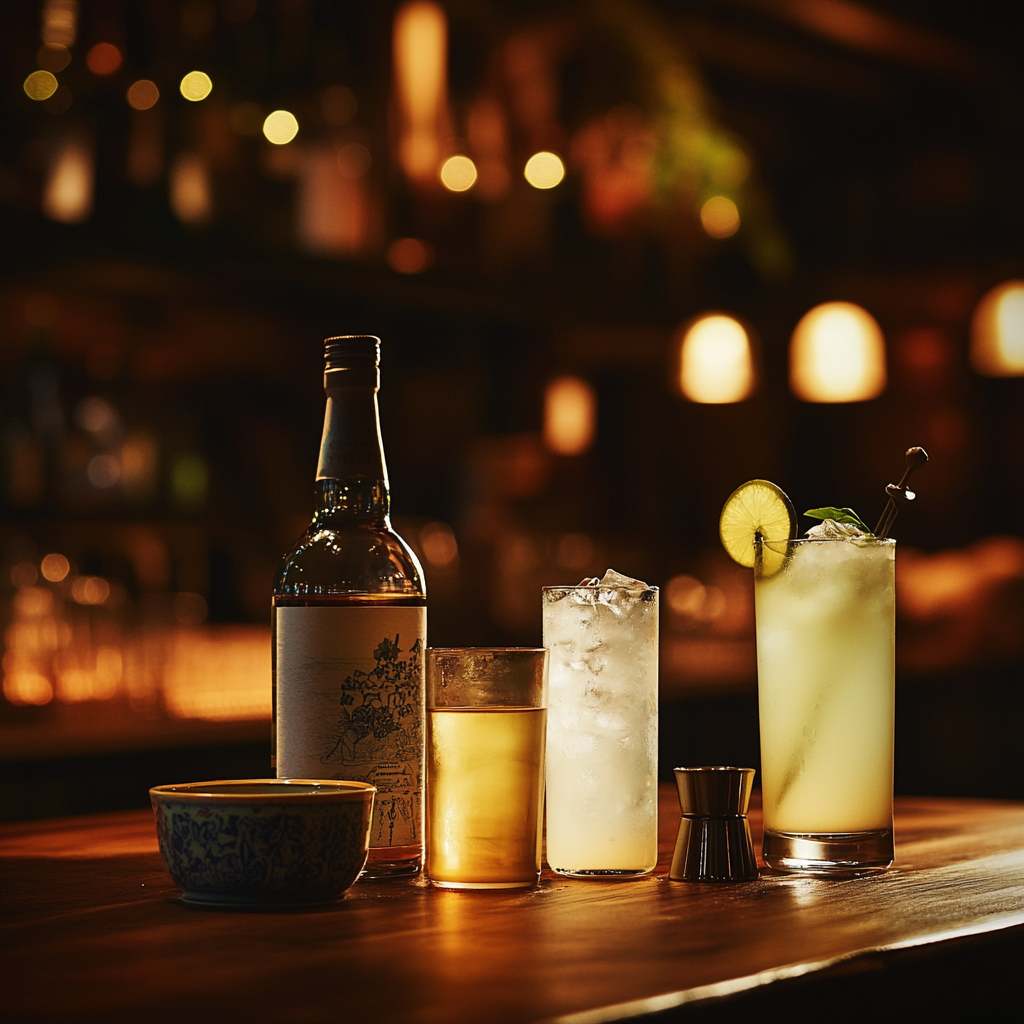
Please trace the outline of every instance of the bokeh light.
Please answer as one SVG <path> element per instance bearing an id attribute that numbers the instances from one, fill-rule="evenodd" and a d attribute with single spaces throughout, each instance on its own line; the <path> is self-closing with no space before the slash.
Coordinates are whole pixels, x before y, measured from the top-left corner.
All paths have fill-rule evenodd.
<path id="1" fill-rule="evenodd" d="M 407 237 L 394 240 L 389 246 L 386 255 L 388 265 L 397 272 L 405 274 L 415 274 L 420 273 L 429 268 L 433 261 L 433 250 L 429 243 L 420 239 Z"/>
<path id="2" fill-rule="evenodd" d="M 43 558 L 41 564 L 42 575 L 50 582 L 60 582 L 66 578 L 70 570 L 69 560 L 63 555 L 58 553 L 50 553 Z"/>
<path id="3" fill-rule="evenodd" d="M 698 578 L 683 574 L 672 577 L 665 586 L 664 592 L 667 604 L 671 612 L 680 616 L 695 617 L 704 604 L 705 587 Z"/>
<path id="4" fill-rule="evenodd" d="M 58 153 L 47 178 L 42 199 L 43 213 L 51 219 L 63 223 L 76 223 L 86 219 L 92 211 L 94 178 L 92 154 L 84 144 L 76 140 L 69 140 Z"/>
<path id="5" fill-rule="evenodd" d="M 263 125 L 263 133 L 267 140 L 275 145 L 284 145 L 290 143 L 296 136 L 299 130 L 298 121 L 292 113 L 286 110 L 275 110 L 265 118 Z"/>
<path id="6" fill-rule="evenodd" d="M 342 146 L 339 150 L 336 157 L 337 168 L 342 177 L 352 179 L 361 177 L 368 172 L 372 164 L 372 157 L 368 148 L 357 142 L 351 142 Z"/>
<path id="7" fill-rule="evenodd" d="M 206 222 L 212 214 L 213 206 L 212 188 L 206 163 L 200 155 L 193 153 L 181 154 L 175 161 L 170 171 L 170 196 L 171 206 L 178 219 L 187 224 L 200 225 Z"/>
<path id="8" fill-rule="evenodd" d="M 734 318 L 721 314 L 708 314 L 697 319 L 685 331 L 681 340 L 679 386 L 685 397 L 694 402 L 709 404 L 737 403 L 748 397 L 753 389 L 755 378 L 750 339 L 744 327 Z"/>
<path id="9" fill-rule="evenodd" d="M 992 289 L 979 302 L 972 319 L 970 356 L 972 366 L 978 373 L 989 376 L 1024 376 L 1024 280 L 1010 280 Z"/>
<path id="10" fill-rule="evenodd" d="M 37 63 L 40 68 L 55 74 L 64 70 L 71 63 L 71 53 L 65 46 L 49 46 L 43 45 L 37 52 Z"/>
<path id="11" fill-rule="evenodd" d="M 679 618 L 699 623 L 708 623 L 720 618 L 726 607 L 726 598 L 722 590 L 713 586 L 706 586 L 697 578 L 689 575 L 681 574 L 671 578 L 665 586 L 665 594 L 666 602 L 671 613 Z"/>
<path id="12" fill-rule="evenodd" d="M 171 718 L 212 720 L 269 719 L 271 714 L 271 695 L 268 683 L 271 671 L 270 647 L 264 632 L 257 626 L 235 626 L 207 627 L 201 632 L 189 630 L 179 635 L 171 648 L 164 672 L 163 698 L 167 713 Z"/>
<path id="13" fill-rule="evenodd" d="M 192 102 L 200 102 L 209 96 L 213 87 L 212 81 L 208 75 L 201 71 L 191 71 L 182 78 L 179 88 L 182 96 Z"/>
<path id="14" fill-rule="evenodd" d="M 78 604 L 91 606 L 102 605 L 110 595 L 110 585 L 104 578 L 96 576 L 79 576 L 71 583 L 71 596 Z"/>
<path id="15" fill-rule="evenodd" d="M 125 496 L 130 500 L 144 501 L 153 497 L 157 488 L 158 455 L 157 446 L 153 438 L 142 432 L 128 436 L 120 450 L 121 482 Z"/>
<path id="16" fill-rule="evenodd" d="M 67 664 L 62 657 L 57 672 L 57 699 L 65 703 L 75 703 L 94 700 L 109 700 L 115 696 L 122 680 L 124 666 L 120 650 L 114 647 L 100 646 L 95 649 L 95 660 L 93 669 Z"/>
<path id="17" fill-rule="evenodd" d="M 729 198 L 722 196 L 713 196 L 702 205 L 700 212 L 701 223 L 706 233 L 711 237 L 717 239 L 724 239 L 730 237 L 736 233 L 740 226 L 740 215 L 736 204 Z"/>
<path id="18" fill-rule="evenodd" d="M 800 320 L 793 334 L 790 347 L 789 379 L 792 392 L 804 401 L 830 403 L 863 401 L 876 397 L 884 391 L 887 381 L 884 337 L 876 321 L 862 308 L 849 302 L 832 302 L 815 307 Z"/>
<path id="19" fill-rule="evenodd" d="M 26 561 L 15 564 L 12 568 L 10 574 L 10 578 L 13 585 L 20 590 L 27 588 L 32 588 L 37 581 L 39 573 L 33 562 Z"/>
<path id="20" fill-rule="evenodd" d="M 101 76 L 110 75 L 119 69 L 122 63 L 122 56 L 120 50 L 114 45 L 108 42 L 101 42 L 94 45 L 87 53 L 86 60 L 87 67 L 95 74 Z"/>
<path id="21" fill-rule="evenodd" d="M 369 188 L 363 177 L 372 163 L 369 150 L 360 143 L 351 142 L 336 150 L 329 145 L 307 146 L 299 153 L 296 147 L 273 147 L 268 154 L 294 154 L 300 164 L 296 214 L 297 237 L 304 249 L 326 255 L 343 256 L 362 253 L 375 242 L 376 208 Z"/>
<path id="22" fill-rule="evenodd" d="M 448 524 L 440 522 L 429 522 L 423 528 L 420 535 L 420 542 L 426 561 L 432 566 L 438 568 L 446 568 L 453 565 L 458 558 L 458 545 L 453 531 Z"/>
<path id="23" fill-rule="evenodd" d="M 37 101 L 43 101 L 49 98 L 56 92 L 58 85 L 55 75 L 46 70 L 37 70 L 28 75 L 23 84 L 24 93 L 31 99 Z"/>
<path id="24" fill-rule="evenodd" d="M 528 183 L 535 188 L 544 190 L 554 188 L 565 178 L 565 168 L 563 162 L 555 153 L 543 151 L 535 154 L 528 160 L 524 169 L 524 175 Z"/>
<path id="25" fill-rule="evenodd" d="M 53 699 L 53 688 L 48 678 L 37 672 L 18 670 L 5 673 L 3 681 L 3 692 L 9 702 L 16 705 L 45 705 Z"/>
<path id="26" fill-rule="evenodd" d="M 447 19 L 442 7 L 428 0 L 414 0 L 399 7 L 394 16 L 392 50 L 395 95 L 400 127 L 398 150 L 400 162 L 409 179 L 424 182 L 435 180 L 440 154 L 440 126 L 445 116 L 447 85 Z"/>
<path id="27" fill-rule="evenodd" d="M 87 477 L 92 485 L 98 489 L 105 490 L 113 487 L 121 480 L 121 466 L 117 457 L 107 452 L 93 456 L 89 461 L 87 467 Z"/>
<path id="28" fill-rule="evenodd" d="M 442 166 L 440 172 L 440 179 L 445 188 L 454 192 L 463 192 L 471 189 L 477 179 L 477 168 L 471 159 L 463 155 L 456 155 L 447 159 Z"/>
<path id="29" fill-rule="evenodd" d="M 142 79 L 133 83 L 127 90 L 127 101 L 134 110 L 147 110 L 153 107 L 158 101 L 161 93 L 155 83 L 150 80 Z"/>
<path id="30" fill-rule="evenodd" d="M 544 439 L 546 447 L 556 454 L 569 456 L 581 454 L 591 446 L 595 435 L 597 405 L 596 396 L 591 385 L 577 377 L 567 376 L 552 381 L 546 389 L 544 407 Z"/>
<path id="31" fill-rule="evenodd" d="M 110 402 L 98 396 L 90 396 L 85 398 L 76 406 L 74 416 L 76 423 L 86 431 L 99 435 L 108 434 L 117 428 L 119 421 L 119 417 L 115 409 Z"/>
<path id="32" fill-rule="evenodd" d="M 69 47 L 74 45 L 77 36 L 78 18 L 78 0 L 48 0 L 42 7 L 42 19 L 41 34 L 44 45 L 51 47 Z"/>

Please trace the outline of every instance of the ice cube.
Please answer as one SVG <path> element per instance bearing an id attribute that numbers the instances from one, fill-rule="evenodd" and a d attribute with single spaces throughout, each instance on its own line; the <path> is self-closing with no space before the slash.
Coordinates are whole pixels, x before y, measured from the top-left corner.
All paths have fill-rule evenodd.
<path id="1" fill-rule="evenodd" d="M 585 758 L 592 753 L 596 746 L 596 740 L 594 736 L 586 732 L 570 731 L 566 730 L 561 736 L 559 752 L 563 758 L 578 759 Z"/>
<path id="2" fill-rule="evenodd" d="M 614 587 L 641 592 L 648 590 L 648 585 L 641 581 L 629 577 L 609 568 L 600 581 L 600 586 L 607 587 Z"/>
<path id="3" fill-rule="evenodd" d="M 598 590 L 598 602 L 610 611 L 616 616 L 620 616 L 635 607 L 649 589 L 647 584 L 623 575 L 610 568 L 601 580 Z"/>
<path id="4" fill-rule="evenodd" d="M 826 519 L 807 531 L 807 537 L 819 540 L 835 540 L 848 539 L 863 536 L 863 532 L 854 525 L 846 523 L 840 523 L 831 519 Z"/>
<path id="5" fill-rule="evenodd" d="M 611 709 L 603 709 L 597 714 L 596 723 L 599 729 L 603 732 L 612 733 L 625 733 L 629 727 L 627 719 L 620 711 Z"/>

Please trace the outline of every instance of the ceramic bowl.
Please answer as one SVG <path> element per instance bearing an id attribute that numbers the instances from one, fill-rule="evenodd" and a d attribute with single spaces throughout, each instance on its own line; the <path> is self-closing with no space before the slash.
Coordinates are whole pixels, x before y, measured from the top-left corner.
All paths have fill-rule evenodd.
<path id="1" fill-rule="evenodd" d="M 238 780 L 158 786 L 150 790 L 161 856 L 174 882 L 183 890 L 182 899 L 189 903 L 216 906 L 294 905 L 318 904 L 336 899 L 354 882 L 365 864 L 375 787 L 361 782 L 314 780 Z"/>

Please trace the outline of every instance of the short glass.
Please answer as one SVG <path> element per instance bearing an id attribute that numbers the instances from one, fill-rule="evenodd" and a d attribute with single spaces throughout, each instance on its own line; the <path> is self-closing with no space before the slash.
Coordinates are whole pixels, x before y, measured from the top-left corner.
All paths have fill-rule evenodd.
<path id="1" fill-rule="evenodd" d="M 765 862 L 775 870 L 847 875 L 883 871 L 894 859 L 892 804 L 893 788 L 895 588 L 894 581 L 895 540 L 869 538 L 850 540 L 806 539 L 755 543 L 755 598 Z"/>
<path id="2" fill-rule="evenodd" d="M 544 649 L 500 648 L 435 649 L 426 651 L 427 757 L 426 810 L 427 877 L 436 886 L 455 889 L 493 889 L 533 887 L 540 877 L 546 724 L 548 652 Z"/>
<path id="3" fill-rule="evenodd" d="M 547 861 L 552 870 L 563 875 L 587 878 L 627 878 L 648 875 L 657 864 L 658 655 L 658 587 L 589 586 L 543 588 L 543 642 L 551 653 L 547 764 Z"/>

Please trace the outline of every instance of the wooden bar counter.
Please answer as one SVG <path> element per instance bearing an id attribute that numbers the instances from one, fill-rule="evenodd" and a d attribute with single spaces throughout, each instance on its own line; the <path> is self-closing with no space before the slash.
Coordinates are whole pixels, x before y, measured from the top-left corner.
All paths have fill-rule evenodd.
<path id="1" fill-rule="evenodd" d="M 661 788 L 661 856 L 655 877 L 626 883 L 566 880 L 545 872 L 540 889 L 519 894 L 439 891 L 422 882 L 357 884 L 341 901 L 320 910 L 295 913 L 196 910 L 182 904 L 159 859 L 151 815 L 141 811 L 5 826 L 0 834 L 4 982 L 0 1018 L 15 1021 L 89 1021 L 474 1022 L 553 1022 L 581 1024 L 649 1015 L 686 1016 L 709 1008 L 709 1001 L 784 990 L 788 979 L 833 977 L 838 964 L 864 963 L 884 950 L 913 948 L 935 958 L 939 975 L 957 968 L 941 951 L 1000 935 L 1019 937 L 1024 920 L 1024 804 L 928 798 L 896 800 L 897 863 L 883 876 L 838 881 L 767 874 L 748 884 L 721 886 L 669 882 L 667 874 L 679 812 L 673 790 Z M 760 814 L 751 812 L 755 844 L 760 845 Z"/>

